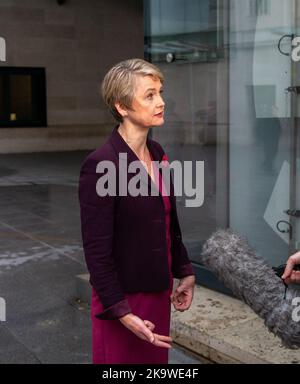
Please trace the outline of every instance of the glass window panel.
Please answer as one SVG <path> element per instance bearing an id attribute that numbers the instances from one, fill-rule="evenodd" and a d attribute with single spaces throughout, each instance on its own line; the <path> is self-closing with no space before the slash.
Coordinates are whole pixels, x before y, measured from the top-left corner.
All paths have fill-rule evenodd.
<path id="1" fill-rule="evenodd" d="M 187 207 L 186 200 L 199 198 L 195 195 L 191 198 L 185 194 L 181 197 L 177 196 L 177 206 L 185 244 L 193 261 L 200 262 L 201 245 L 216 228 L 217 224 L 217 159 L 217 128 L 221 115 L 218 110 L 217 90 L 223 77 L 221 74 L 224 70 L 221 63 L 223 55 L 222 36 L 222 26 L 217 27 L 217 1 L 179 0 L 156 0 L 146 2 L 149 8 L 151 22 L 146 23 L 148 26 L 145 50 L 150 54 L 151 60 L 159 66 L 165 75 L 164 96 L 166 104 L 165 123 L 163 127 L 155 127 L 152 131 L 153 138 L 163 145 L 169 156 L 170 160 L 192 161 L 194 166 L 193 172 L 195 177 L 195 161 L 205 161 L 205 190 L 204 205 L 192 208 Z M 222 196 L 218 195 L 220 206 L 223 210 L 225 195 L 222 190 Z M 167 62 L 167 54 L 171 54 L 175 57 L 172 62 Z M 219 222 L 226 220 L 219 209 Z"/>
<path id="2" fill-rule="evenodd" d="M 187 1 L 147 0 L 146 5 L 145 56 L 159 66 L 165 75 L 164 97 L 166 102 L 165 125 L 152 128 L 152 137 L 163 145 L 171 160 L 205 160 L 205 193 L 204 204 L 197 208 L 186 208 L 185 203 L 187 196 L 178 197 L 177 205 L 185 243 L 194 262 L 201 264 L 201 245 L 219 227 L 230 227 L 248 238 L 251 245 L 272 265 L 284 263 L 291 252 L 300 247 L 300 219 L 286 214 L 287 209 L 300 210 L 300 136 L 299 131 L 300 97 L 292 88 L 300 85 L 299 63 L 293 63 L 291 57 L 291 33 L 300 36 L 300 0 L 249 0 Z"/>

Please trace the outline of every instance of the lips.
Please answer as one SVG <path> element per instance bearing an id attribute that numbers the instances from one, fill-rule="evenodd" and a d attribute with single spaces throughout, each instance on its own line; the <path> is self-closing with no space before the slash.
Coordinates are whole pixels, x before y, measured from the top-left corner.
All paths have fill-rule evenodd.
<path id="1" fill-rule="evenodd" d="M 155 116 L 160 117 L 162 117 L 164 113 L 164 111 L 161 112 L 157 114 L 155 114 Z"/>

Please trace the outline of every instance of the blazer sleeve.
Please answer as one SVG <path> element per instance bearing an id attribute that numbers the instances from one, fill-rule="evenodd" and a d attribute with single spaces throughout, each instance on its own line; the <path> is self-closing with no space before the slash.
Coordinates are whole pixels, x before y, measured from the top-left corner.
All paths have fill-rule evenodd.
<path id="1" fill-rule="evenodd" d="M 174 265 L 173 268 L 173 276 L 176 278 L 180 278 L 178 279 L 191 275 L 195 275 L 195 272 L 191 263 L 189 259 L 188 254 L 186 248 L 183 243 L 181 239 L 180 242 L 180 246 L 179 244 L 181 264 L 180 262 L 179 265 Z"/>
<path id="2" fill-rule="evenodd" d="M 116 196 L 107 196 L 101 197 L 97 194 L 96 187 L 97 182 L 101 174 L 96 173 L 96 168 L 99 161 L 92 159 L 87 159 L 82 166 L 80 174 L 78 194 L 80 205 L 82 239 L 86 263 L 90 274 L 90 282 L 99 296 L 104 307 L 104 311 L 96 315 L 97 318 L 109 320 L 116 319 L 126 314 L 131 312 L 131 310 L 120 284 L 118 278 L 116 266 L 112 256 L 114 220 L 114 215 Z"/>
<path id="3" fill-rule="evenodd" d="M 176 256 L 172 268 L 173 276 L 180 279 L 189 275 L 196 275 L 191 262 L 189 258 L 187 250 L 182 240 L 182 235 L 176 208 L 174 214 L 174 219 L 175 225 L 174 232 L 174 241 L 176 242 L 176 246 L 177 252 L 173 255 Z"/>

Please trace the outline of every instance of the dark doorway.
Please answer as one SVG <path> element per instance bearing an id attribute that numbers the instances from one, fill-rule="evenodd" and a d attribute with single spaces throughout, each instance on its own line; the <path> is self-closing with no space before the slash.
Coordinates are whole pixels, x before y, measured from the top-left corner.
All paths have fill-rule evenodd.
<path id="1" fill-rule="evenodd" d="M 42 127 L 47 125 L 46 110 L 46 93 L 45 68 L 4 67 L 0 67 L 0 127 Z"/>

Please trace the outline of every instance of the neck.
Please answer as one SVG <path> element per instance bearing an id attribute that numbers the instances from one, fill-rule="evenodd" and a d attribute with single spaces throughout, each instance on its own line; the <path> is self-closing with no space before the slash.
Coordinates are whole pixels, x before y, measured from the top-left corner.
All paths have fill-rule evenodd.
<path id="1" fill-rule="evenodd" d="M 147 148 L 146 144 L 147 142 L 147 137 L 149 130 L 149 128 L 142 128 L 125 122 L 121 122 L 118 128 L 119 135 L 120 134 L 133 151 L 136 153 L 139 158 L 144 158 Z"/>

